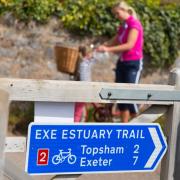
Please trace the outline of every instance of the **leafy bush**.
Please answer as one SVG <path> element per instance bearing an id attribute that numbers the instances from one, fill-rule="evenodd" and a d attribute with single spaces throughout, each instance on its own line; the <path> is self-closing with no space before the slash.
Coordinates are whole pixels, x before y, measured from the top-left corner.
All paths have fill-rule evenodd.
<path id="1" fill-rule="evenodd" d="M 138 2 L 139 2 L 152 7 L 157 6 L 159 6 L 161 2 L 161 0 L 138 0 Z M 132 0 L 127 0 L 127 2 L 130 4 L 132 4 L 136 1 Z"/>
<path id="2" fill-rule="evenodd" d="M 60 9 L 61 7 L 61 12 L 60 16 L 62 21 L 67 28 L 73 31 L 76 31 L 81 33 L 82 34 L 86 33 L 96 35 L 104 35 L 104 34 L 108 35 L 112 35 L 113 34 L 115 30 L 117 25 L 117 21 L 111 16 L 111 11 L 112 1 L 96 0 L 88 0 L 90 1 L 84 0 L 75 0 L 77 1 L 71 0 L 67 0 L 61 4 Z"/>
<path id="3" fill-rule="evenodd" d="M 13 2 L 10 6 L 10 11 L 19 19 L 25 21 L 35 20 L 40 22 L 44 22 L 47 21 L 50 16 L 54 13 L 55 13 L 58 7 L 59 3 L 57 0 L 13 0 Z"/>
<path id="4" fill-rule="evenodd" d="M 8 11 L 8 7 L 10 4 L 12 0 L 0 0 L 0 15 L 7 11 Z"/>
<path id="5" fill-rule="evenodd" d="M 145 53 L 149 54 L 152 60 L 152 64 L 156 66 L 161 67 L 172 64 L 176 57 L 180 46 L 180 6 L 160 6 L 160 0 L 153 1 L 151 0 L 141 0 L 137 1 L 129 0 L 129 1 L 139 14 L 141 20 L 144 27 L 145 37 Z M 76 32 L 76 33 L 98 35 L 105 35 L 112 36 L 116 31 L 119 21 L 114 18 L 111 11 L 112 4 L 116 1 L 96 0 L 75 0 L 67 0 L 60 6 L 61 12 L 60 17 L 64 24 L 67 28 Z"/>
<path id="6" fill-rule="evenodd" d="M 0 0 L 0 4 L 2 5 L 6 5 L 5 6 L 9 4 L 10 0 Z"/>
<path id="7" fill-rule="evenodd" d="M 32 102 L 13 102 L 12 104 L 11 102 L 9 117 L 9 122 L 10 127 L 13 127 L 13 133 L 23 134 L 27 134 L 28 127 L 29 123 L 33 122 L 34 118 L 34 103 Z"/>

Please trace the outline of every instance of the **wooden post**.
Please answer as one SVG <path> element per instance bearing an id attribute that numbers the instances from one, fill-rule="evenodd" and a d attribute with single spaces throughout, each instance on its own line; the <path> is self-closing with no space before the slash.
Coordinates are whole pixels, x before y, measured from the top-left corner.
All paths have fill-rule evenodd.
<path id="1" fill-rule="evenodd" d="M 176 148 L 177 144 L 178 128 L 180 121 L 180 104 L 179 102 L 175 102 L 174 105 L 169 106 L 169 108 L 167 114 L 166 122 L 165 127 L 165 132 L 167 139 L 168 145 L 168 149 L 166 154 L 162 161 L 161 166 L 161 175 L 160 179 L 163 180 L 179 180 L 179 178 L 174 179 L 175 161 Z M 169 84 L 173 86 L 175 82 L 175 88 L 176 90 L 180 90 L 180 69 L 175 69 L 170 75 Z"/>
<path id="2" fill-rule="evenodd" d="M 3 178 L 1 173 L 3 172 L 4 164 L 4 151 L 6 138 L 7 128 L 8 121 L 9 109 L 9 96 L 7 92 L 3 90 L 0 90 L 0 179 L 4 179 Z"/>
<path id="3" fill-rule="evenodd" d="M 174 180 L 179 180 L 180 178 L 180 125 L 179 123 L 178 128 L 177 142 L 176 149 L 175 163 L 174 176 Z"/>
<path id="4" fill-rule="evenodd" d="M 176 142 L 176 146 L 174 147 L 176 147 L 175 151 L 176 149 L 176 154 L 173 155 L 175 155 L 174 174 L 174 180 L 179 180 L 180 178 L 180 103 L 178 103 L 178 107 L 177 108 L 178 114 L 176 118 L 177 118 L 176 129 L 177 129 Z M 178 76 L 177 80 L 179 80 L 175 83 L 178 85 L 176 85 L 179 90 L 180 88 L 180 69 L 178 69 L 177 76 Z"/>

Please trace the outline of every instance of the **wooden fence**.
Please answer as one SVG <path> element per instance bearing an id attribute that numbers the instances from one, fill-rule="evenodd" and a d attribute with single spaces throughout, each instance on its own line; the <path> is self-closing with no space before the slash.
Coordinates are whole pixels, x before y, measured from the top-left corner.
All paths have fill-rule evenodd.
<path id="1" fill-rule="evenodd" d="M 167 138 L 168 146 L 168 150 L 162 161 L 161 172 L 161 180 L 176 180 L 180 179 L 177 167 L 175 165 L 180 163 L 176 161 L 180 158 L 176 150 L 178 147 L 177 139 L 178 135 L 178 129 L 180 118 L 180 71 L 177 69 L 170 74 L 170 78 L 169 85 L 134 84 L 101 83 L 97 82 L 72 82 L 62 81 L 40 80 L 16 79 L 0 79 L 0 115 L 2 124 L 0 126 L 4 130 L 8 129 L 7 128 L 8 106 L 10 102 L 15 101 L 49 102 L 57 103 L 58 102 L 85 102 L 108 103 L 127 103 L 148 104 L 152 106 L 141 115 L 131 121 L 131 123 L 146 123 L 153 122 L 162 115 L 166 115 L 165 130 L 165 134 Z M 33 179 L 24 172 L 20 172 L 14 164 L 9 160 L 5 160 L 5 164 L 3 168 L 5 173 L 6 173 L 14 179 L 22 180 L 27 179 Z M 1 148 L 5 143 L 5 132 L 6 131 L 1 131 L 0 138 Z M 21 146 L 25 145 L 25 138 L 12 140 Z M 6 136 L 6 147 L 11 140 Z M 2 152 L 0 152 L 0 160 L 4 157 Z"/>

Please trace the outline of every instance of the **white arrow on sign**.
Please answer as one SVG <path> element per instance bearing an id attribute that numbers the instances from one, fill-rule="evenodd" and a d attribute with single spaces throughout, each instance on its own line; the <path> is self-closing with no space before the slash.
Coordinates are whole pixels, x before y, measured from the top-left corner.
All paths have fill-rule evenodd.
<path id="1" fill-rule="evenodd" d="M 156 130 L 156 128 L 148 128 L 150 133 L 155 146 L 155 148 L 153 152 L 150 157 L 145 166 L 145 168 L 151 168 L 156 160 L 163 147 L 162 146 L 161 142 L 159 138 L 158 134 Z"/>

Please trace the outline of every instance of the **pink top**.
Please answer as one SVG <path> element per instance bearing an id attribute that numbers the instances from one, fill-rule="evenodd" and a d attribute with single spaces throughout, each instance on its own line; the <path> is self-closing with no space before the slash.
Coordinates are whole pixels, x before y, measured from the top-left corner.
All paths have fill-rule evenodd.
<path id="1" fill-rule="evenodd" d="M 138 34 L 137 40 L 133 48 L 128 51 L 121 53 L 121 61 L 130 61 L 139 60 L 143 58 L 143 49 L 144 37 L 143 28 L 140 21 L 132 16 L 130 16 L 126 21 L 124 25 L 119 27 L 118 34 L 118 42 L 119 40 L 120 44 L 123 44 L 127 42 L 129 31 L 134 28 L 138 30 L 139 33 Z"/>

